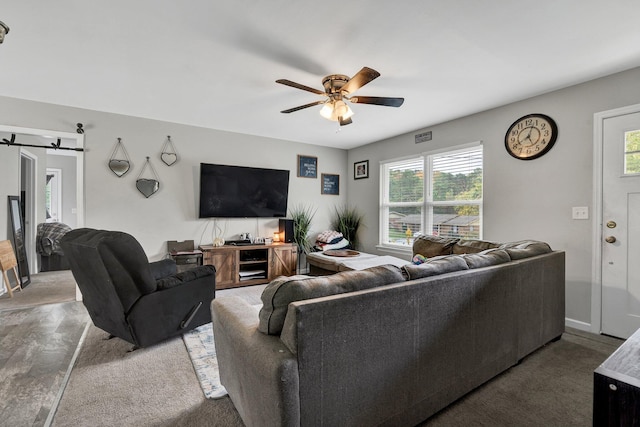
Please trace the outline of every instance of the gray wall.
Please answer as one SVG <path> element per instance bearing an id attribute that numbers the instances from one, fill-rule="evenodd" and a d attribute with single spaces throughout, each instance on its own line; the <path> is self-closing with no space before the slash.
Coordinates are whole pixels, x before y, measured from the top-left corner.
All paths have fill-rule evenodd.
<path id="1" fill-rule="evenodd" d="M 362 209 L 366 216 L 361 236 L 364 251 L 377 253 L 378 227 L 379 161 L 482 140 L 485 154 L 484 239 L 510 241 L 529 238 L 547 241 L 556 249 L 567 251 L 567 317 L 577 323 L 590 324 L 591 290 L 592 220 L 571 220 L 571 207 L 588 206 L 593 219 L 593 113 L 640 102 L 640 67 L 632 70 L 571 87 L 350 150 L 340 150 L 86 110 L 0 97 L 1 124 L 72 132 L 76 122 L 84 122 L 86 130 L 85 183 L 86 226 L 122 230 L 136 235 L 152 260 L 164 256 L 166 240 L 192 239 L 199 243 L 211 243 L 212 222 L 196 218 L 198 163 L 205 162 L 291 169 L 290 202 L 312 204 L 318 209 L 312 232 L 328 229 L 332 209 L 347 202 Z M 539 160 L 519 161 L 509 156 L 504 149 L 504 132 L 520 116 L 534 112 L 549 114 L 559 125 L 559 137 L 553 149 Z M 320 195 L 320 180 L 296 178 L 296 154 L 319 156 L 319 172 L 341 174 L 340 196 Z M 0 199 L 17 192 L 18 155 L 12 152 L 15 148 L 2 147 Z M 228 239 L 246 230 L 256 235 L 269 235 L 277 226 L 273 220 L 230 220 L 218 222 Z M 135 180 L 143 165 L 146 156 L 150 156 L 160 178 L 161 190 L 147 200 L 135 190 Z M 134 167 L 127 175 L 118 179 L 106 166 L 117 137 L 122 137 Z M 167 134 L 171 135 L 181 160 L 170 168 L 162 164 L 158 157 Z M 353 181 L 353 161 L 370 160 L 370 178 Z M 433 141 L 414 145 L 414 133 L 433 130 Z M 0 209 L 0 224 L 7 224 L 6 209 Z M 0 227 L 0 238 L 5 238 L 6 228 Z"/>
<path id="2" fill-rule="evenodd" d="M 290 169 L 289 207 L 299 204 L 312 205 L 317 211 L 311 232 L 317 233 L 328 228 L 334 207 L 346 203 L 346 151 L 304 144 L 118 115 L 4 97 L 0 97 L 0 115 L 3 125 L 73 132 L 78 121 L 85 125 L 85 226 L 96 228 L 121 230 L 132 234 L 140 241 L 148 256 L 153 260 L 166 256 L 166 240 L 194 240 L 196 244 L 210 244 L 212 240 L 213 221 L 197 219 L 197 210 L 200 162 L 286 169 Z M 341 174 L 340 196 L 320 195 L 320 179 L 298 178 L 296 167 L 298 154 L 318 156 L 318 173 Z M 279 225 L 276 219 L 235 219 L 217 221 L 226 239 L 238 238 L 240 232 L 249 232 L 256 236 L 271 237 Z M 0 168 L 3 178 L 0 185 L 0 199 L 17 192 L 19 148 L 15 147 L 0 147 L 3 151 L 0 160 Z M 147 199 L 136 190 L 135 181 L 143 168 L 146 156 L 150 157 L 160 182 L 160 191 Z M 121 137 L 133 165 L 127 174 L 119 178 L 106 166 L 118 137 Z M 170 167 L 161 162 L 159 157 L 167 135 L 171 136 L 180 160 Z M 0 232 L 0 239 L 5 238 L 7 229 L 3 226 Z M 3 208 L 0 224 L 6 223 L 6 213 Z M 143 177 L 149 177 L 148 167 Z"/>
<path id="3" fill-rule="evenodd" d="M 632 70 L 553 92 L 515 103 L 350 150 L 348 154 L 348 164 L 351 169 L 354 162 L 368 159 L 370 163 L 370 178 L 354 181 L 351 173 L 348 185 L 349 202 L 362 208 L 366 215 L 367 226 L 361 236 L 364 250 L 378 253 L 378 226 L 379 162 L 404 156 L 481 140 L 484 146 L 484 239 L 496 241 L 512 241 L 530 238 L 549 242 L 554 249 L 567 251 L 567 317 L 585 326 L 591 322 L 591 269 L 593 240 L 593 117 L 594 113 L 624 106 L 640 103 L 640 67 Z M 555 119 L 559 129 L 559 137 L 554 147 L 543 157 L 530 161 L 523 161 L 512 158 L 503 147 L 506 129 L 518 118 L 529 113 L 544 113 Z M 573 206 L 589 206 L 590 220 L 571 220 Z M 414 144 L 414 134 L 427 130 L 433 131 L 433 141 Z"/>

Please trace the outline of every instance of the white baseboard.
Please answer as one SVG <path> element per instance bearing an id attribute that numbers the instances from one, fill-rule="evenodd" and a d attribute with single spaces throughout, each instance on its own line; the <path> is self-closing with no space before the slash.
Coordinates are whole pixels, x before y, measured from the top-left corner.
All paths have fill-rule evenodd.
<path id="1" fill-rule="evenodd" d="M 587 332 L 591 332 L 591 324 L 584 322 L 568 318 L 565 318 L 565 326 Z"/>

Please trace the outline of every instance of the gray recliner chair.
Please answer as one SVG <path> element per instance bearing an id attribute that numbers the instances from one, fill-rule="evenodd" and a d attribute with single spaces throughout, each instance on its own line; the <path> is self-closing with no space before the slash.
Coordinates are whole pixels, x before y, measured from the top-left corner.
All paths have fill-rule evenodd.
<path id="1" fill-rule="evenodd" d="M 215 268 L 211 266 L 202 266 L 177 274 L 175 262 L 168 259 L 150 263 L 139 242 L 132 236 L 123 232 L 99 230 L 84 228 L 70 231 L 61 239 L 61 245 L 68 260 L 74 277 L 83 295 L 83 302 L 95 326 L 138 347 L 146 347 L 182 333 L 211 321 L 209 306 L 215 295 Z"/>

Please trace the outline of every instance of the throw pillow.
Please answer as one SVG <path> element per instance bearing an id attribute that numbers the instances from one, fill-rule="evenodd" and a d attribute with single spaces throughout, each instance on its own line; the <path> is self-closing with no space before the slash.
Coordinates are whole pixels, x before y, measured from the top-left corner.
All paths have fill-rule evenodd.
<path id="1" fill-rule="evenodd" d="M 452 249 L 454 245 L 459 239 L 455 238 L 445 238 L 437 236 L 425 235 L 420 235 L 415 238 L 413 245 L 413 254 L 420 254 L 427 258 L 430 258 L 441 255 L 448 255 L 452 253 Z"/>
<path id="2" fill-rule="evenodd" d="M 361 270 L 346 271 L 327 276 L 320 276 L 316 277 L 304 276 L 279 277 L 267 285 L 261 296 L 263 304 L 259 314 L 259 331 L 270 335 L 279 335 L 283 327 L 289 304 L 292 302 L 367 289 L 394 283 L 405 281 L 400 268 L 392 265 L 384 265 Z"/>
<path id="3" fill-rule="evenodd" d="M 420 254 L 417 254 L 413 256 L 412 261 L 413 264 L 418 265 L 423 263 L 427 261 L 427 258 Z"/>

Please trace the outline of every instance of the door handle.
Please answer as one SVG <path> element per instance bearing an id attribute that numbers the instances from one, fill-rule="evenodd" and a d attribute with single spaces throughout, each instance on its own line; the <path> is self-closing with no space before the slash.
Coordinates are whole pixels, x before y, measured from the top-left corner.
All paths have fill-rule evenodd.
<path id="1" fill-rule="evenodd" d="M 605 240 L 606 242 L 611 244 L 616 242 L 618 240 L 613 236 L 609 236 L 605 238 Z"/>

